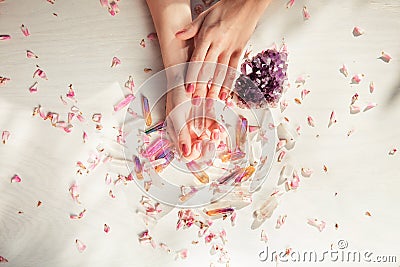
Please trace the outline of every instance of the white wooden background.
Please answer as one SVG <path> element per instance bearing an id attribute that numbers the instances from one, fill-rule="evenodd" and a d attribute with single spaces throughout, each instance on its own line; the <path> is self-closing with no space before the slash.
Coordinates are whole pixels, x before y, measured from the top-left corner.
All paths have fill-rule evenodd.
<path id="1" fill-rule="evenodd" d="M 6 266 L 99 266 L 208 266 L 217 259 L 209 254 L 210 247 L 197 237 L 196 229 L 175 232 L 177 211 L 172 211 L 150 230 L 157 243 L 163 242 L 176 251 L 188 247 L 189 257 L 185 260 L 174 260 L 173 254 L 138 244 L 137 234 L 146 228 L 136 211 L 141 194 L 134 183 L 113 188 L 116 199 L 110 198 L 104 181 L 105 173 L 127 172 L 118 161 L 98 168 L 88 176 L 76 175 L 76 161 L 85 161 L 100 142 L 115 154 L 121 153 L 114 141 L 116 133 L 112 128 L 122 122 L 123 112 L 114 113 L 111 107 L 123 97 L 122 88 L 129 75 L 133 76 L 137 87 L 152 74 L 142 71 L 148 66 L 154 73 L 162 68 L 158 45 L 145 38 L 154 29 L 144 0 L 120 1 L 121 12 L 113 18 L 97 1 L 57 0 L 53 5 L 44 0 L 7 0 L 0 3 L 0 34 L 11 34 L 13 39 L 0 42 L 0 76 L 12 78 L 10 82 L 0 88 L 0 131 L 7 130 L 12 134 L 6 145 L 0 144 L 0 255 L 8 259 Z M 297 192 L 287 194 L 271 218 L 256 230 L 251 230 L 252 212 L 266 197 L 276 183 L 281 164 L 275 163 L 264 188 L 254 196 L 254 205 L 239 211 L 236 226 L 232 228 L 228 222 L 218 222 L 228 233 L 227 248 L 231 256 L 230 266 L 272 266 L 258 260 L 258 254 L 265 246 L 259 239 L 262 228 L 268 233 L 268 248 L 281 251 L 288 247 L 299 250 L 328 250 L 341 239 L 347 240 L 351 250 L 368 250 L 381 255 L 396 255 L 398 262 L 381 266 L 398 266 L 400 261 L 399 222 L 400 153 L 390 156 L 389 151 L 394 148 L 400 149 L 400 48 L 400 2 L 396 0 L 308 1 L 298 0 L 292 8 L 286 10 L 286 1 L 276 0 L 267 10 L 249 43 L 253 51 L 257 52 L 284 38 L 289 50 L 289 78 L 293 86 L 285 96 L 290 104 L 282 116 L 276 111 L 276 119 L 289 118 L 292 125 L 301 127 L 301 134 L 290 156 L 297 166 L 313 168 L 315 173 L 309 178 L 303 178 Z M 69 83 L 75 88 L 79 107 L 88 121 L 77 125 L 69 135 L 30 115 L 37 104 L 65 116 L 69 107 L 63 105 L 58 97 L 67 93 Z M 353 115 L 349 114 L 350 98 L 357 92 L 360 96 L 358 103 L 363 106 L 371 101 L 379 104 L 376 108 Z M 47 72 L 48 81 L 39 80 L 39 92 L 30 95 L 28 88 L 36 81 L 32 77 L 36 63 Z M 81 205 L 74 204 L 67 189 L 74 180 L 81 184 Z M 104 129 L 101 133 L 96 132 L 90 118 L 95 111 L 103 113 Z M 327 222 L 326 230 L 320 232 L 307 224 L 307 218 L 317 218 Z M 293 101 L 303 88 L 311 91 L 300 106 Z M 359 85 L 350 85 L 351 76 L 358 73 L 366 75 Z M 69 215 L 85 208 L 87 212 L 81 220 L 70 220 Z M 279 229 L 274 229 L 277 217 L 284 214 L 288 216 L 285 224 Z M 353 264 L 323 262 L 320 266 L 365 266 L 365 263 Z M 307 77 L 304 87 L 296 88 L 294 81 L 300 74 Z M 77 252 L 75 238 L 82 240 L 88 247 L 83 253 Z M 378 59 L 382 50 L 394 57 L 388 64 Z M 354 25 L 365 29 L 365 34 L 357 38 L 352 35 Z M 338 122 L 328 129 L 329 115 L 334 109 Z M 23 23 L 29 28 L 32 36 L 24 37 L 19 28 Z M 344 62 L 348 68 L 350 77 L 346 78 L 338 71 Z M 120 57 L 122 65 L 110 69 L 113 56 Z M 306 5 L 312 17 L 303 22 L 302 9 Z M 28 48 L 38 55 L 39 59 L 27 59 L 25 52 Z M 22 183 L 9 183 L 14 173 L 22 177 Z M 310 115 L 315 119 L 315 128 L 308 127 L 306 118 Z M 88 131 L 89 139 L 85 145 L 82 141 L 82 130 Z M 375 93 L 369 94 L 369 81 L 375 82 Z M 112 228 L 108 234 L 103 232 L 104 222 Z M 138 44 L 143 38 L 147 41 L 145 49 Z M 310 266 L 306 263 L 281 266 Z M 192 240 L 200 240 L 198 245 L 191 245 Z M 328 169 L 327 174 L 322 170 L 325 164 Z M 348 137 L 350 129 L 355 132 Z"/>

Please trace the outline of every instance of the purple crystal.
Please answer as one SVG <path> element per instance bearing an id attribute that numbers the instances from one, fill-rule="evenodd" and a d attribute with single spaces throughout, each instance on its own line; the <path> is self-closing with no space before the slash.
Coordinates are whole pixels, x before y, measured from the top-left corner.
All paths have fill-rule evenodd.
<path id="1" fill-rule="evenodd" d="M 269 106 L 275 107 L 279 100 L 283 92 L 284 85 L 287 78 L 286 74 L 287 70 L 287 53 L 283 48 L 280 52 L 275 48 L 263 51 L 252 58 L 245 61 L 241 66 L 241 73 L 235 84 L 235 90 L 239 101 L 238 105 L 242 107 L 253 108 L 259 108 Z"/>

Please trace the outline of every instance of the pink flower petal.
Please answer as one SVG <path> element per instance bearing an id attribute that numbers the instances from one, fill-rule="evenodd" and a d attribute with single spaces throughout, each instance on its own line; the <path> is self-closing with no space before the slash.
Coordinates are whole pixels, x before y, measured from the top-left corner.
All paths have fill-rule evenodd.
<path id="1" fill-rule="evenodd" d="M 304 85 L 306 80 L 305 81 L 305 77 L 302 75 L 298 77 L 297 78 L 295 82 L 297 85 L 298 83 L 297 87 L 301 86 L 299 85 Z"/>
<path id="2" fill-rule="evenodd" d="M 397 151 L 397 150 L 398 149 L 394 148 L 390 150 L 388 154 L 390 155 L 394 155 Z"/>
<path id="3" fill-rule="evenodd" d="M 301 91 L 301 99 L 304 100 L 304 99 L 310 92 L 311 91 L 305 89 Z"/>
<path id="4" fill-rule="evenodd" d="M 364 74 L 357 74 L 353 76 L 351 80 L 351 83 L 354 84 L 359 84 L 364 76 Z"/>
<path id="5" fill-rule="evenodd" d="M 79 198 L 79 188 L 77 184 L 75 183 L 73 183 L 69 189 L 70 194 L 72 198 L 76 203 L 80 204 L 80 202 L 78 198 Z"/>
<path id="6" fill-rule="evenodd" d="M 115 67 L 119 65 L 120 63 L 121 65 L 121 60 L 118 58 L 114 56 L 112 60 L 112 62 L 111 67 Z"/>
<path id="7" fill-rule="evenodd" d="M 100 0 L 100 3 L 102 7 L 108 7 L 108 0 Z"/>
<path id="8" fill-rule="evenodd" d="M 23 24 L 22 24 L 20 28 L 22 32 L 26 37 L 30 35 L 28 28 Z"/>
<path id="9" fill-rule="evenodd" d="M 364 109 L 363 112 L 365 112 L 377 106 L 377 104 L 372 102 L 368 104 L 367 105 Z"/>
<path id="10" fill-rule="evenodd" d="M 84 130 L 83 134 L 82 138 L 83 136 L 83 141 L 85 144 L 88 138 L 87 134 Z"/>
<path id="11" fill-rule="evenodd" d="M 70 215 L 70 219 L 81 219 L 84 215 L 86 213 L 86 209 L 84 209 L 84 210 L 80 212 L 80 213 L 76 215 L 77 214 L 72 214 Z"/>
<path id="12" fill-rule="evenodd" d="M 335 113 L 336 112 L 332 111 L 330 117 L 329 123 L 328 124 L 328 128 L 333 124 L 337 122 Z"/>
<path id="13" fill-rule="evenodd" d="M 303 8 L 303 19 L 306 20 L 310 19 L 310 17 L 311 17 L 309 12 L 308 11 L 307 7 L 305 5 Z"/>
<path id="14" fill-rule="evenodd" d="M 151 32 L 153 33 L 149 33 L 147 36 L 147 37 L 150 41 L 154 41 L 158 40 L 158 37 L 156 32 Z"/>
<path id="15" fill-rule="evenodd" d="M 36 82 L 29 88 L 29 92 L 32 93 L 34 93 L 38 91 L 37 85 L 38 87 L 38 82 Z"/>
<path id="16" fill-rule="evenodd" d="M 278 216 L 275 228 L 278 229 L 285 223 L 287 216 L 288 215 L 282 215 L 284 216 L 279 215 L 279 218 Z"/>
<path id="17" fill-rule="evenodd" d="M 45 72 L 39 68 L 34 72 L 33 77 L 34 78 L 37 76 L 41 77 L 40 78 L 48 80 L 47 76 Z"/>
<path id="18" fill-rule="evenodd" d="M 343 64 L 341 68 L 338 70 L 346 77 L 348 77 L 348 72 L 347 67 Z"/>
<path id="19" fill-rule="evenodd" d="M 108 10 L 111 15 L 114 16 L 120 12 L 119 5 L 118 7 L 117 1 L 120 1 L 118 0 L 116 1 L 114 0 L 110 2 L 109 3 Z"/>
<path id="20" fill-rule="evenodd" d="M 355 131 L 356 130 L 352 129 L 348 131 L 347 135 L 348 137 L 354 133 Z"/>
<path id="21" fill-rule="evenodd" d="M 109 196 L 114 199 L 115 198 L 117 197 L 114 195 L 112 190 L 110 188 L 109 192 Z"/>
<path id="22" fill-rule="evenodd" d="M 357 37 L 362 35 L 366 32 L 364 30 L 357 26 L 354 27 L 352 32 L 354 37 Z"/>
<path id="23" fill-rule="evenodd" d="M 307 117 L 308 124 L 309 126 L 314 127 L 315 127 L 315 123 L 313 118 L 310 116 Z"/>
<path id="24" fill-rule="evenodd" d="M 5 130 L 2 132 L 2 143 L 5 144 L 6 144 L 6 143 L 8 140 L 11 134 L 9 131 Z"/>
<path id="25" fill-rule="evenodd" d="M 11 179 L 11 183 L 20 183 L 22 180 L 19 175 L 15 174 Z"/>
<path id="26" fill-rule="evenodd" d="M 87 246 L 81 241 L 78 239 L 75 240 L 76 246 L 77 248 L 80 253 L 81 253 L 85 250 Z"/>
<path id="27" fill-rule="evenodd" d="M 301 171 L 302 176 L 305 177 L 310 177 L 313 173 L 314 171 L 312 169 L 308 168 L 302 168 Z"/>
<path id="28" fill-rule="evenodd" d="M 27 58 L 39 58 L 36 54 L 29 50 L 26 51 Z"/>
<path id="29" fill-rule="evenodd" d="M 178 251 L 176 255 L 176 257 L 182 259 L 186 259 L 188 256 L 188 251 L 187 249 L 183 249 L 179 251 Z"/>
<path id="30" fill-rule="evenodd" d="M 359 96 L 358 93 L 355 93 L 352 97 L 351 101 L 351 105 L 352 105 L 357 101 Z"/>
<path id="31" fill-rule="evenodd" d="M 308 219 L 308 224 L 315 227 L 316 227 L 321 233 L 324 228 L 325 228 L 326 224 L 325 222 L 317 219 Z"/>
<path id="32" fill-rule="evenodd" d="M 286 99 L 282 99 L 280 103 L 280 109 L 282 113 L 287 107 L 289 103 L 288 102 Z"/>
<path id="33" fill-rule="evenodd" d="M 382 52 L 381 56 L 378 58 L 387 63 L 389 63 L 392 58 L 390 55 L 384 52 Z"/>
<path id="34" fill-rule="evenodd" d="M 369 87 L 370 94 L 371 93 L 373 93 L 375 89 L 374 83 L 375 82 L 371 81 Z"/>
<path id="35" fill-rule="evenodd" d="M 0 76 L 0 86 L 5 85 L 6 85 L 7 82 L 10 81 L 10 78 L 8 78 Z"/>
<path id="36" fill-rule="evenodd" d="M 146 230 L 144 231 L 138 235 L 138 239 L 140 244 L 149 244 L 154 248 L 156 248 L 156 245 L 154 241 L 150 235 L 149 234 L 148 230 Z"/>
<path id="37" fill-rule="evenodd" d="M 109 233 L 110 229 L 110 227 L 106 224 L 104 224 L 104 228 L 103 229 L 105 233 Z"/>
<path id="38" fill-rule="evenodd" d="M 286 8 L 290 8 L 294 5 L 295 1 L 296 0 L 289 0 L 286 5 Z"/>
<path id="39" fill-rule="evenodd" d="M 0 263 L 6 263 L 9 261 L 7 259 L 2 256 L 0 256 Z"/>
<path id="40" fill-rule="evenodd" d="M 286 154 L 286 152 L 285 151 L 281 151 L 278 156 L 278 157 L 277 161 L 280 162 L 282 162 L 283 159 Z"/>
<path id="41" fill-rule="evenodd" d="M 260 241 L 262 241 L 266 243 L 268 240 L 268 238 L 265 231 L 263 230 L 262 229 L 261 234 Z"/>
<path id="42" fill-rule="evenodd" d="M 135 96 L 132 94 L 130 94 L 128 95 L 120 102 L 116 105 L 114 107 L 114 111 L 116 112 L 120 110 L 129 104 L 131 104 L 129 103 L 135 99 Z"/>
<path id="43" fill-rule="evenodd" d="M 66 92 L 66 97 L 71 99 L 72 100 L 76 101 L 75 96 L 75 92 L 72 86 L 72 84 L 70 84 L 69 87 L 69 89 L 67 93 Z"/>
<path id="44" fill-rule="evenodd" d="M 11 36 L 9 35 L 0 35 L 0 41 L 5 40 L 10 40 L 11 38 Z"/>

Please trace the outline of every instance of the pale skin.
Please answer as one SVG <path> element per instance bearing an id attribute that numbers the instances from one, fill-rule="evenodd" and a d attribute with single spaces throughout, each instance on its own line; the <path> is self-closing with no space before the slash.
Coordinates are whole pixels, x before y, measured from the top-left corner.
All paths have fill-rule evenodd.
<path id="1" fill-rule="evenodd" d="M 221 0 L 205 11 L 192 21 L 190 5 L 190 0 L 146 0 L 148 4 L 158 36 L 164 65 L 165 68 L 187 62 L 198 62 L 198 64 L 190 64 L 186 74 L 167 73 L 167 79 L 181 75 L 185 82 L 168 92 L 167 96 L 166 111 L 167 115 L 180 105 L 204 97 L 223 100 L 227 98 L 234 80 L 234 73 L 239 63 L 243 50 L 255 29 L 258 21 L 269 4 L 271 0 Z M 208 137 L 199 137 L 192 132 L 189 124 L 185 123 L 188 114 L 183 112 L 174 112 L 167 122 L 170 134 L 179 147 L 181 154 L 188 160 L 192 160 L 201 156 L 202 150 L 202 139 L 209 138 L 211 142 L 218 143 L 222 134 L 217 134 L 219 127 L 214 123 L 208 123 L 207 126 L 212 135 Z M 196 83 L 196 81 L 207 80 L 209 76 L 213 78 L 211 86 L 207 88 L 206 83 Z M 206 64 L 202 62 L 209 62 L 215 64 Z"/>

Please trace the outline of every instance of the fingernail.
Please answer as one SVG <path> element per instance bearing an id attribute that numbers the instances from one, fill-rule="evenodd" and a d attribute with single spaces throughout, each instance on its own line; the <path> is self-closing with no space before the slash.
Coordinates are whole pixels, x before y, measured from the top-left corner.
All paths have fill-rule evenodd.
<path id="1" fill-rule="evenodd" d="M 226 99 L 227 95 L 227 93 L 226 92 L 222 92 L 220 95 L 220 100 L 222 100 L 222 101 Z"/>
<path id="2" fill-rule="evenodd" d="M 193 93 L 195 89 L 193 84 L 191 83 L 187 85 L 186 88 L 186 92 L 189 93 Z"/>
<path id="3" fill-rule="evenodd" d="M 184 156 L 188 156 L 189 151 L 188 150 L 188 146 L 186 144 L 182 144 L 182 151 Z"/>
<path id="4" fill-rule="evenodd" d="M 194 96 L 192 99 L 192 105 L 197 106 L 199 106 L 201 101 L 200 97 L 198 96 Z"/>
<path id="5" fill-rule="evenodd" d="M 179 30 L 178 32 L 176 32 L 175 36 L 176 35 L 186 32 L 186 29 L 181 29 L 183 30 Z"/>

